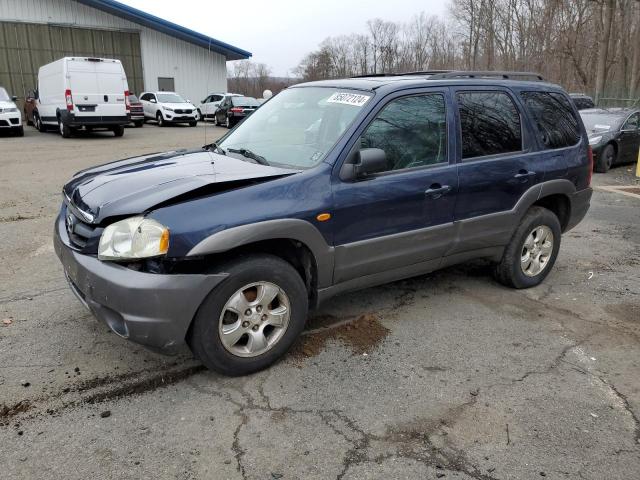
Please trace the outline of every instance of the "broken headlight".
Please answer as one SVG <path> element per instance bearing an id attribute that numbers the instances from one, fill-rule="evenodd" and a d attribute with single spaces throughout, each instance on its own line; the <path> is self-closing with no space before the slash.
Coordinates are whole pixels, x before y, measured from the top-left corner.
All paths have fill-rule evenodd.
<path id="1" fill-rule="evenodd" d="M 159 256 L 166 254 L 169 246 L 169 229 L 155 220 L 137 216 L 114 223 L 106 227 L 100 239 L 97 257 L 101 260 L 126 260 L 147 258 Z"/>

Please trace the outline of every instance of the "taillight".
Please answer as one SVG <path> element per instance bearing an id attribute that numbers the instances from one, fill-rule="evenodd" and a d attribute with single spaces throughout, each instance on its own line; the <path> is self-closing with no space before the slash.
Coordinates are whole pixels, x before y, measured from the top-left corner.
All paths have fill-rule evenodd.
<path id="1" fill-rule="evenodd" d="M 72 95 L 72 93 L 70 89 L 65 90 L 65 95 L 66 107 L 68 111 L 72 111 L 74 107 Z"/>
<path id="2" fill-rule="evenodd" d="M 125 100 L 126 111 L 129 112 L 131 108 L 131 105 L 129 95 L 130 95 L 129 91 L 126 91 L 124 92 Z"/>
<path id="3" fill-rule="evenodd" d="M 593 171 L 594 166 L 593 151 L 591 146 L 588 146 L 588 151 L 589 171 L 588 176 L 587 181 L 588 179 L 588 185 L 592 184 L 591 183 Z"/>
<path id="4" fill-rule="evenodd" d="M 244 109 L 239 107 L 235 107 L 230 109 L 230 112 L 237 113 L 241 113 L 245 110 Z"/>

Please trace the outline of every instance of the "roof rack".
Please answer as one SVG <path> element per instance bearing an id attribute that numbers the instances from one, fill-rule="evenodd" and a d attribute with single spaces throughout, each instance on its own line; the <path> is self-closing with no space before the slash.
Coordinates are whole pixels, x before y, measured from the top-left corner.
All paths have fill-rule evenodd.
<path id="1" fill-rule="evenodd" d="M 452 72 L 449 70 L 432 70 L 428 71 L 417 71 L 411 72 L 389 73 L 376 73 L 357 75 L 349 78 L 357 78 L 380 77 L 408 76 L 417 75 L 431 75 L 442 74 Z"/>
<path id="2" fill-rule="evenodd" d="M 471 78 L 498 78 L 510 80 L 520 80 L 527 79 L 537 81 L 545 81 L 544 77 L 538 73 L 530 72 L 502 71 L 449 71 L 435 74 L 430 77 L 431 80 L 440 79 Z"/>

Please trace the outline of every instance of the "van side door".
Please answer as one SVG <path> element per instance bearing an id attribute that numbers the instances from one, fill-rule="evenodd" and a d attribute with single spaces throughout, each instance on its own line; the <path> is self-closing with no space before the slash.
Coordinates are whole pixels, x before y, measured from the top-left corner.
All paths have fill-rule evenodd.
<path id="1" fill-rule="evenodd" d="M 457 226 L 456 237 L 445 255 L 449 255 L 505 245 L 508 241 L 512 232 L 515 220 L 511 211 L 526 191 L 536 186 L 545 177 L 539 163 L 539 154 L 533 147 L 529 125 L 521 110 L 521 104 L 510 90 L 500 86 L 482 87 L 465 87 L 454 87 L 454 97 L 457 108 L 457 132 L 460 148 L 458 168 L 459 188 L 454 214 Z"/>
<path id="2" fill-rule="evenodd" d="M 372 148 L 384 150 L 386 157 L 386 169 L 362 178 L 344 180 L 334 172 L 332 183 L 334 210 L 332 221 L 335 250 L 334 283 L 338 284 L 359 278 L 369 284 L 376 284 L 376 278 L 386 281 L 418 274 L 437 268 L 450 238 L 453 225 L 453 210 L 458 183 L 450 140 L 454 131 L 453 127 L 449 89 L 443 87 L 393 93 L 369 114 L 344 151 L 351 152 Z M 352 153 L 348 153 L 343 159 L 346 163 Z"/>

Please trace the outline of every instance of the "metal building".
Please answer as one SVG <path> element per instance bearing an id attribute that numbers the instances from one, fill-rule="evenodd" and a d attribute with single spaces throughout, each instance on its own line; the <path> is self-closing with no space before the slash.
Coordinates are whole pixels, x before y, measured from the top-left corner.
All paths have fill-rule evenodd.
<path id="1" fill-rule="evenodd" d="M 10 94 L 24 98 L 25 94 L 36 87 L 39 67 L 65 56 L 80 56 L 117 58 L 122 61 L 127 75 L 130 91 L 138 94 L 144 90 L 174 90 L 196 103 L 209 92 L 226 90 L 226 61 L 250 58 L 251 53 L 112 0 L 0 0 L 0 86 L 4 86 Z"/>

